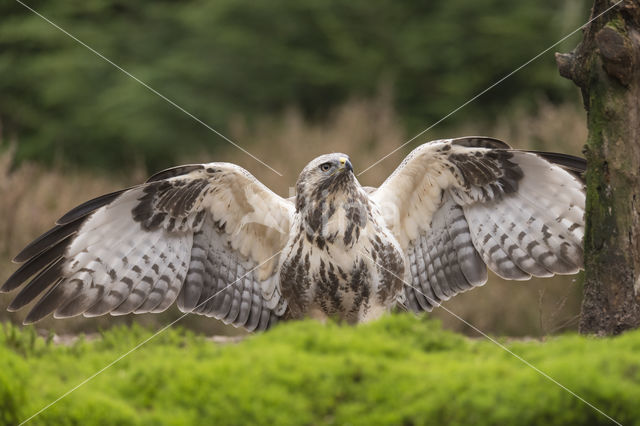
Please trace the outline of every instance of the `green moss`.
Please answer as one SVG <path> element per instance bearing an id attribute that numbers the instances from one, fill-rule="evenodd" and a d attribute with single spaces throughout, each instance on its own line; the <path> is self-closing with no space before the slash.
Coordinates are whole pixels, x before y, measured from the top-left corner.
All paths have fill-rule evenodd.
<path id="1" fill-rule="evenodd" d="M 608 424 L 607 419 L 500 348 L 486 340 L 470 339 L 442 330 L 437 322 L 418 319 L 410 315 L 395 315 L 367 325 L 353 327 L 307 321 L 281 325 L 264 334 L 255 335 L 238 344 L 219 345 L 177 329 L 169 329 L 36 417 L 31 424 L 55 425 L 128 424 L 137 425 L 230 424 Z M 598 340 L 569 334 L 546 342 L 507 342 L 509 348 L 623 424 L 638 424 L 640 392 L 640 331 L 614 338 Z M 4 368 L 0 370 L 0 422 L 14 425 L 17 419 L 25 419 L 151 335 L 149 331 L 137 327 L 111 330 L 95 342 L 80 341 L 70 347 L 48 344 L 38 337 L 30 351 L 18 350 L 6 340 L 7 330 L 0 338 L 0 356 Z M 29 328 L 21 331 L 12 328 L 13 340 L 20 335 L 30 336 Z"/>
<path id="2" fill-rule="evenodd" d="M 606 23 L 606 26 L 610 27 L 622 34 L 626 34 L 627 30 L 625 21 L 619 12 Z"/>
<path id="3" fill-rule="evenodd" d="M 629 138 L 626 132 L 627 106 L 627 90 L 617 79 L 608 77 L 598 54 L 593 54 L 588 68 L 590 72 L 590 81 L 587 101 L 589 134 L 585 152 L 589 166 L 586 175 L 587 189 L 586 206 L 585 259 L 587 280 L 594 286 L 600 286 L 602 281 L 597 275 L 601 269 L 601 265 L 618 265 L 620 259 L 630 255 L 624 251 L 619 249 L 620 245 L 617 241 L 620 233 L 625 233 L 632 225 L 632 217 L 628 202 L 634 184 L 627 180 L 636 173 L 631 156 L 624 155 L 625 151 L 621 145 Z M 625 21 L 618 15 L 606 24 L 620 33 L 625 31 Z"/>

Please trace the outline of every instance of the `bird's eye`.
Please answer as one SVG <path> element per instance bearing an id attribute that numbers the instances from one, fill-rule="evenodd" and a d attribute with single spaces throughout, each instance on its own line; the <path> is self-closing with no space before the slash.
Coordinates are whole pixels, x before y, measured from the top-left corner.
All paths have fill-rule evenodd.
<path id="1" fill-rule="evenodd" d="M 332 167 L 332 164 L 328 162 L 326 163 L 324 163 L 319 166 L 321 171 L 325 172 L 329 171 Z"/>

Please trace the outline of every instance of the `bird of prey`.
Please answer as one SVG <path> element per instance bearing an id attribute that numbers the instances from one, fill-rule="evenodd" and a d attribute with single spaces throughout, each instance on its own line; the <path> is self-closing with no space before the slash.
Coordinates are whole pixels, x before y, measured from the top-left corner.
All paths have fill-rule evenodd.
<path id="1" fill-rule="evenodd" d="M 485 136 L 432 141 L 416 148 L 378 189 L 360 186 L 347 155 L 339 153 L 323 155 L 310 162 L 298 176 L 295 198 L 280 198 L 242 168 L 225 162 L 179 166 L 157 173 L 140 185 L 105 195 L 79 205 L 60 218 L 55 226 L 23 249 L 13 260 L 22 264 L 1 288 L 4 293 L 22 287 L 8 308 L 13 311 L 27 305 L 41 295 L 24 322 L 33 323 L 53 312 L 54 318 L 160 312 L 176 302 L 181 311 L 206 315 L 248 330 L 264 330 L 280 320 L 308 317 L 332 318 L 351 323 L 373 320 L 399 303 L 414 312 L 428 311 L 459 293 L 486 283 L 487 267 L 503 278 L 516 280 L 575 273 L 583 267 L 585 189 L 581 175 L 587 163 L 581 158 L 556 153 L 513 150 L 506 143 Z"/>

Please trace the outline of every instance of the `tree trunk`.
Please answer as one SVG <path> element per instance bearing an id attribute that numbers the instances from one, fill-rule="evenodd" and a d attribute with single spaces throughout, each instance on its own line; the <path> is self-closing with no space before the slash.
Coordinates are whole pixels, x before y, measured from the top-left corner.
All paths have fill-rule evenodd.
<path id="1" fill-rule="evenodd" d="M 585 108 L 587 112 L 589 133 L 585 152 L 588 163 L 586 178 L 587 184 L 585 246 L 585 271 L 584 294 L 580 325 L 580 332 L 609 335 L 640 326 L 640 0 L 626 0 L 595 20 L 585 29 L 582 43 L 571 54 L 555 54 L 561 76 L 572 79 L 581 89 Z M 613 5 L 619 0 L 595 0 L 592 19 Z"/>

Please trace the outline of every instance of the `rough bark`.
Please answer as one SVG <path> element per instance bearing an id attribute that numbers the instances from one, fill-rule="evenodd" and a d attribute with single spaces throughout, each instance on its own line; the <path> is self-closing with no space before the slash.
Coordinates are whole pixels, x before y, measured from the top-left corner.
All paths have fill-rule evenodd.
<path id="1" fill-rule="evenodd" d="M 570 54 L 555 54 L 561 75 L 574 81 L 581 89 L 588 120 L 589 135 L 585 149 L 588 165 L 586 175 L 587 187 L 585 249 L 585 271 L 584 294 L 580 325 L 580 332 L 602 335 L 617 334 L 640 325 L 640 0 L 624 0 L 621 4 L 597 19 L 585 28 L 581 44 Z M 617 2 L 617 0 L 595 0 L 592 17 L 597 16 Z"/>

